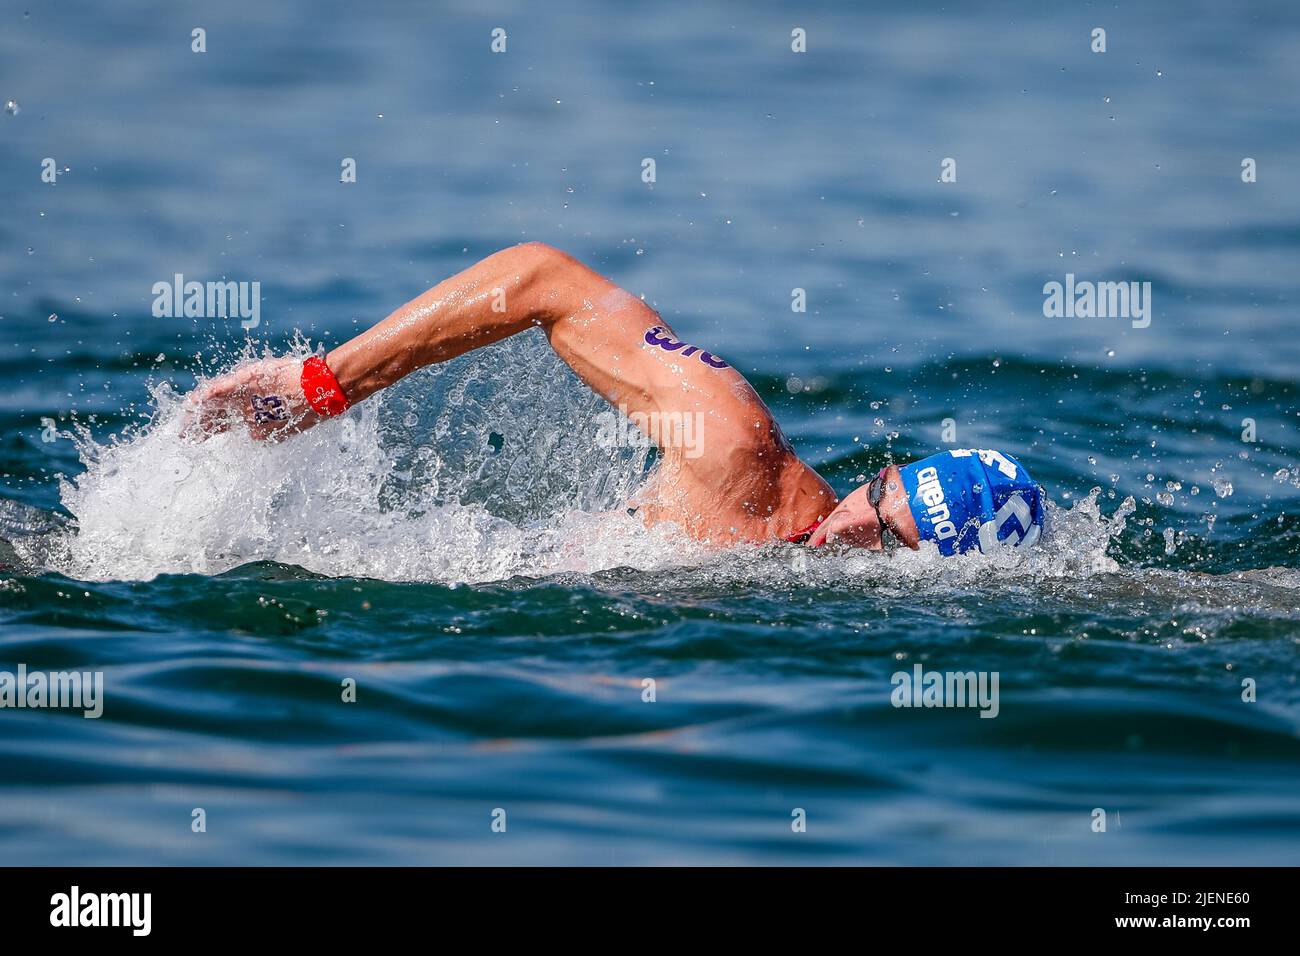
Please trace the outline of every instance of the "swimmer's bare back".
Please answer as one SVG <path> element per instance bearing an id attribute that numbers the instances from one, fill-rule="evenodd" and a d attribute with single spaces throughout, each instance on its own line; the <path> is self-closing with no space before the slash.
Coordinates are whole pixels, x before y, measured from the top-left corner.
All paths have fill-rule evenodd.
<path id="1" fill-rule="evenodd" d="M 331 351 L 325 361 L 349 403 L 356 404 L 425 365 L 448 360 L 535 326 L 542 328 L 555 351 L 585 383 L 660 445 L 662 453 L 651 494 L 637 502 L 648 522 L 672 521 L 694 538 L 722 544 L 787 538 L 818 523 L 836 508 L 836 495 L 826 482 L 795 455 L 764 402 L 740 373 L 713 354 L 680 341 L 657 313 L 638 298 L 557 249 L 541 243 L 526 243 L 494 254 L 413 299 L 373 327 Z M 322 419 L 303 396 L 303 362 L 289 357 L 261 361 L 205 384 L 188 399 L 190 431 L 207 434 L 242 420 L 258 439 L 276 439 L 312 426 Z"/>

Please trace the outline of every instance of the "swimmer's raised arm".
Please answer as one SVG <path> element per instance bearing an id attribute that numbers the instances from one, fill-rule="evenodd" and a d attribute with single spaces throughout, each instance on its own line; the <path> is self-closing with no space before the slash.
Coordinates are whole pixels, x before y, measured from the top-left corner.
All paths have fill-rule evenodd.
<path id="1" fill-rule="evenodd" d="M 331 351 L 325 360 L 349 404 L 356 404 L 425 365 L 445 361 L 532 327 L 541 327 L 559 356 L 596 392 L 626 413 L 709 411 L 717 427 L 738 433 L 720 437 L 746 443 L 746 433 L 758 433 L 768 441 L 776 425 L 761 400 L 739 373 L 706 351 L 677 342 L 658 314 L 641 300 L 557 249 L 536 241 L 501 250 L 444 281 L 394 311 L 381 322 Z M 321 418 L 299 397 L 301 362 L 278 358 L 213 381 L 195 398 L 216 406 L 225 398 L 228 410 L 241 412 L 258 438 L 284 434 L 316 424 Z M 289 414 L 277 417 L 264 401 L 269 394 L 290 404 Z M 229 408 L 242 400 L 246 408 Z"/>
<path id="2" fill-rule="evenodd" d="M 380 323 L 330 352 L 326 360 L 351 403 L 360 401 L 423 366 L 447 360 L 532 327 L 542 328 L 555 351 L 589 387 L 628 415 L 707 409 L 734 419 L 745 429 L 762 431 L 765 441 L 775 425 L 762 401 L 738 372 L 706 351 L 677 342 L 663 320 L 643 301 L 563 252 L 541 243 L 526 243 L 494 254 L 400 307 Z"/>
<path id="3" fill-rule="evenodd" d="M 333 350 L 325 360 L 329 371 L 322 370 L 324 388 L 331 389 L 330 371 L 343 393 L 338 406 L 357 403 L 417 369 L 499 340 L 532 325 L 550 325 L 558 314 L 557 305 L 573 296 L 564 286 L 564 270 L 554 267 L 560 254 L 540 244 L 526 244 L 501 251 L 441 283 L 400 308 L 373 327 Z M 280 437 L 315 425 L 322 417 L 306 400 L 302 361 L 287 357 L 253 363 L 203 385 L 189 399 L 190 420 L 202 434 L 221 430 L 242 417 L 256 438 Z"/>
<path id="4" fill-rule="evenodd" d="M 541 243 L 526 243 L 497 252 L 442 282 L 402 306 L 373 327 L 330 352 L 326 360 L 351 402 L 358 402 L 423 366 L 448 360 L 534 326 L 549 329 L 554 323 L 580 310 L 586 299 L 618 288 L 560 251 Z"/>
<path id="5" fill-rule="evenodd" d="M 325 361 L 348 404 L 356 404 L 422 366 L 446 360 L 536 325 L 549 330 L 560 318 L 580 308 L 584 296 L 595 293 L 603 280 L 571 258 L 542 243 L 527 243 L 498 252 L 444 281 L 398 309 L 381 322 L 330 352 Z M 303 397 L 302 362 L 288 357 L 254 363 L 206 384 L 190 397 L 191 420 L 205 433 L 222 430 L 233 420 L 243 418 L 256 438 L 280 437 L 316 424 L 321 418 Z"/>

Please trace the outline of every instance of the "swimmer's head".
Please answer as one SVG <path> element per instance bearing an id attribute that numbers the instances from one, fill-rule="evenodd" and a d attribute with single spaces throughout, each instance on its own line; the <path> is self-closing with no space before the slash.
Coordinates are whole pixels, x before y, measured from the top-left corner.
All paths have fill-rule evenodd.
<path id="1" fill-rule="evenodd" d="M 889 535 L 914 548 L 922 541 L 933 541 L 942 555 L 949 556 L 975 550 L 986 552 L 1005 547 L 1028 547 L 1038 542 L 1044 522 L 1043 492 L 1017 460 L 994 450 L 955 449 L 905 465 L 885 468 L 871 481 L 844 498 L 807 542 L 814 547 L 836 541 L 877 550 Z"/>

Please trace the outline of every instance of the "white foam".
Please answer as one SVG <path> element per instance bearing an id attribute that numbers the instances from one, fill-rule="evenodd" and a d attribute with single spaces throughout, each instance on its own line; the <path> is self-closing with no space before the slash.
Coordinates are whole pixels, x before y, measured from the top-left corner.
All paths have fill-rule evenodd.
<path id="1" fill-rule="evenodd" d="M 180 437 L 180 397 L 164 385 L 153 390 L 156 412 L 149 426 L 101 444 L 84 432 L 77 436 L 85 472 L 61 485 L 61 498 L 74 520 L 42 562 L 70 576 L 88 580 L 147 579 L 166 573 L 217 574 L 252 561 L 277 561 L 329 575 L 408 581 L 476 582 L 623 566 L 654 568 L 682 560 L 683 541 L 668 528 L 650 530 L 619 506 L 634 491 L 645 469 L 645 449 L 603 449 L 593 442 L 595 416 L 604 406 L 568 376 L 567 370 L 534 344 L 519 344 L 456 368 L 371 400 L 343 416 L 284 442 L 260 445 L 239 429 L 194 444 Z M 533 416 L 517 409 L 531 405 L 547 411 Z M 489 400 L 495 392 L 510 404 Z"/>

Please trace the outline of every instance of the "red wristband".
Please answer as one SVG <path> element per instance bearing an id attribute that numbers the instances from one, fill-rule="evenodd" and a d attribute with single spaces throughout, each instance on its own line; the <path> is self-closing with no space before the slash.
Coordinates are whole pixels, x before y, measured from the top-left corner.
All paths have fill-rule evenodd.
<path id="1" fill-rule="evenodd" d="M 335 376 L 323 359 L 313 355 L 304 362 L 301 377 L 301 386 L 305 397 L 310 406 L 321 416 L 330 417 L 340 414 L 349 408 L 350 404 Z"/>

